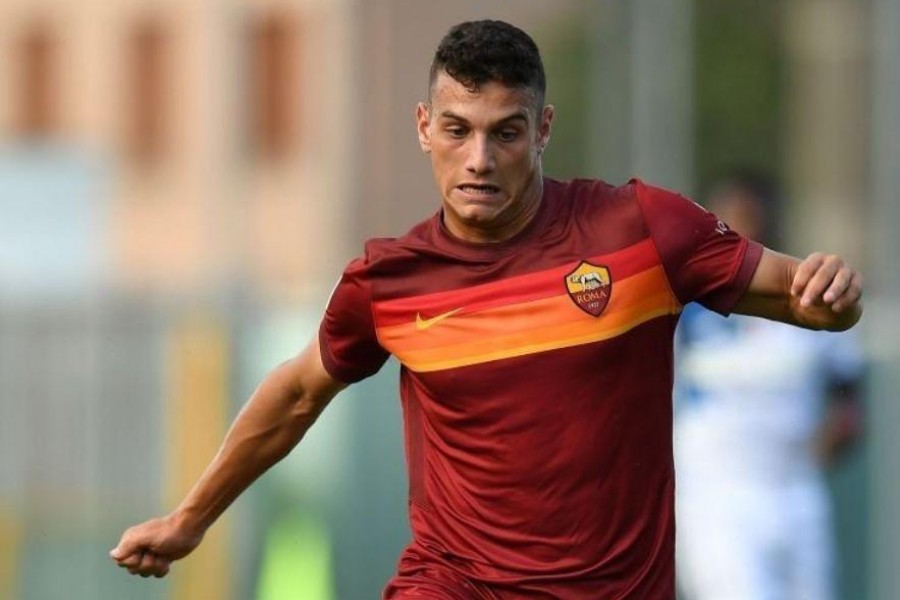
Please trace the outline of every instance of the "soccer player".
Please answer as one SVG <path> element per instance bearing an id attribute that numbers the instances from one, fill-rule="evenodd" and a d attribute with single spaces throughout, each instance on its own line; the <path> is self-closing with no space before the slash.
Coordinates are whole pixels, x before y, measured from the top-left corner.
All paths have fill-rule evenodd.
<path id="1" fill-rule="evenodd" d="M 248 485 L 293 448 L 338 390 L 376 372 L 391 353 L 399 359 L 409 479 L 409 508 L 413 537 L 382 597 L 389 599 L 664 599 L 674 597 L 674 485 L 671 402 L 673 333 L 683 305 L 696 300 L 722 313 L 736 311 L 814 328 L 847 329 L 860 318 L 861 276 L 838 257 L 816 253 L 801 261 L 769 251 L 731 231 L 713 215 L 682 197 L 635 180 L 619 188 L 589 179 L 565 182 L 543 177 L 540 159 L 550 137 L 554 108 L 544 104 L 545 78 L 537 46 L 526 33 L 501 21 L 478 21 L 454 26 L 440 43 L 431 66 L 429 97 L 416 109 L 420 148 L 429 155 L 441 200 L 440 211 L 399 238 L 372 240 L 345 270 L 324 314 L 317 341 L 267 376 L 236 419 L 219 452 L 194 488 L 171 514 L 128 529 L 111 555 L 119 564 L 140 575 L 165 575 L 173 561 L 191 552 L 211 524 Z"/>
<path id="2" fill-rule="evenodd" d="M 832 463 L 861 433 L 857 391 L 863 368 L 862 355 L 852 331 L 840 334 L 817 332 L 738 315 L 727 320 L 693 303 L 683 312 L 676 335 L 676 385 L 675 452 L 677 473 L 678 583 L 695 600 L 832 599 L 834 566 L 830 511 L 822 467 Z M 751 239 L 769 242 L 777 223 L 775 186 L 763 176 L 749 171 L 734 171 L 713 184 L 708 206 L 736 231 Z"/>

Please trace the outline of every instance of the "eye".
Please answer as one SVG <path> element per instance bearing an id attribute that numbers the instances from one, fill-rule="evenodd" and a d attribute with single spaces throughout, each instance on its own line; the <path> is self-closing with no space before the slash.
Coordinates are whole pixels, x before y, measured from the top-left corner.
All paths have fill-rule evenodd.
<path id="1" fill-rule="evenodd" d="M 515 129 L 502 129 L 496 133 L 496 137 L 502 142 L 508 143 L 516 140 L 519 135 L 519 131 Z"/>
<path id="2" fill-rule="evenodd" d="M 453 125 L 445 128 L 445 131 L 452 137 L 458 139 L 464 138 L 467 133 L 467 131 L 465 127 L 458 125 Z"/>

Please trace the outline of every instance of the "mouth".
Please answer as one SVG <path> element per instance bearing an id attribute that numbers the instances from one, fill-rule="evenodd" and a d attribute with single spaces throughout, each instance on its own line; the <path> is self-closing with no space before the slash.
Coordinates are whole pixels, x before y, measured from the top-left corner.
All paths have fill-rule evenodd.
<path id="1" fill-rule="evenodd" d="M 464 183 L 456 187 L 458 189 L 467 195 L 474 197 L 486 197 L 491 196 L 500 192 L 500 188 L 497 186 L 492 184 L 472 183 Z"/>

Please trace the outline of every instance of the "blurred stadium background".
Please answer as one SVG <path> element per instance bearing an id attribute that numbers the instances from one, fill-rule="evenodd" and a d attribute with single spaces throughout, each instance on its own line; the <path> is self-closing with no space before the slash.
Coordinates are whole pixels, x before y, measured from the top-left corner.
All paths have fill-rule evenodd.
<path id="1" fill-rule="evenodd" d="M 172 508 L 212 456 L 230 420 L 267 369 L 306 345 L 336 276 L 368 236 L 399 234 L 438 207 L 429 169 L 418 149 L 412 119 L 435 44 L 451 24 L 472 18 L 503 17 L 533 33 L 545 55 L 557 120 L 545 170 L 556 177 L 596 176 L 620 183 L 632 176 L 697 195 L 716 171 L 739 163 L 767 169 L 781 177 L 790 197 L 787 250 L 801 255 L 817 247 L 843 253 L 868 273 L 865 337 L 872 367 L 867 396 L 869 437 L 864 447 L 834 473 L 844 600 L 900 598 L 900 447 L 898 390 L 900 386 L 900 235 L 900 0 L 604 0 L 422 2 L 413 0 L 1 0 L 0 17 L 0 599 L 375 599 L 407 538 L 401 430 L 395 391 L 396 364 L 335 400 L 301 448 L 237 502 L 194 555 L 161 581 L 129 577 L 106 558 L 124 527 Z"/>

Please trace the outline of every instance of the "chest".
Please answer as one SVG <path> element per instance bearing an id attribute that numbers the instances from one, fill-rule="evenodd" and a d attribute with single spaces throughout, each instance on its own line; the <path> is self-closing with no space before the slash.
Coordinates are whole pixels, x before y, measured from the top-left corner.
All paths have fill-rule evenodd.
<path id="1" fill-rule="evenodd" d="M 677 313 L 681 307 L 671 292 L 663 269 L 651 241 L 644 240 L 613 252 L 589 255 L 584 244 L 538 246 L 536 255 L 521 254 L 490 263 L 455 262 L 445 259 L 425 262 L 384 284 L 388 292 L 372 304 L 378 342 L 410 371 L 424 373 L 457 369 L 580 346 L 615 338 L 652 319 Z"/>

